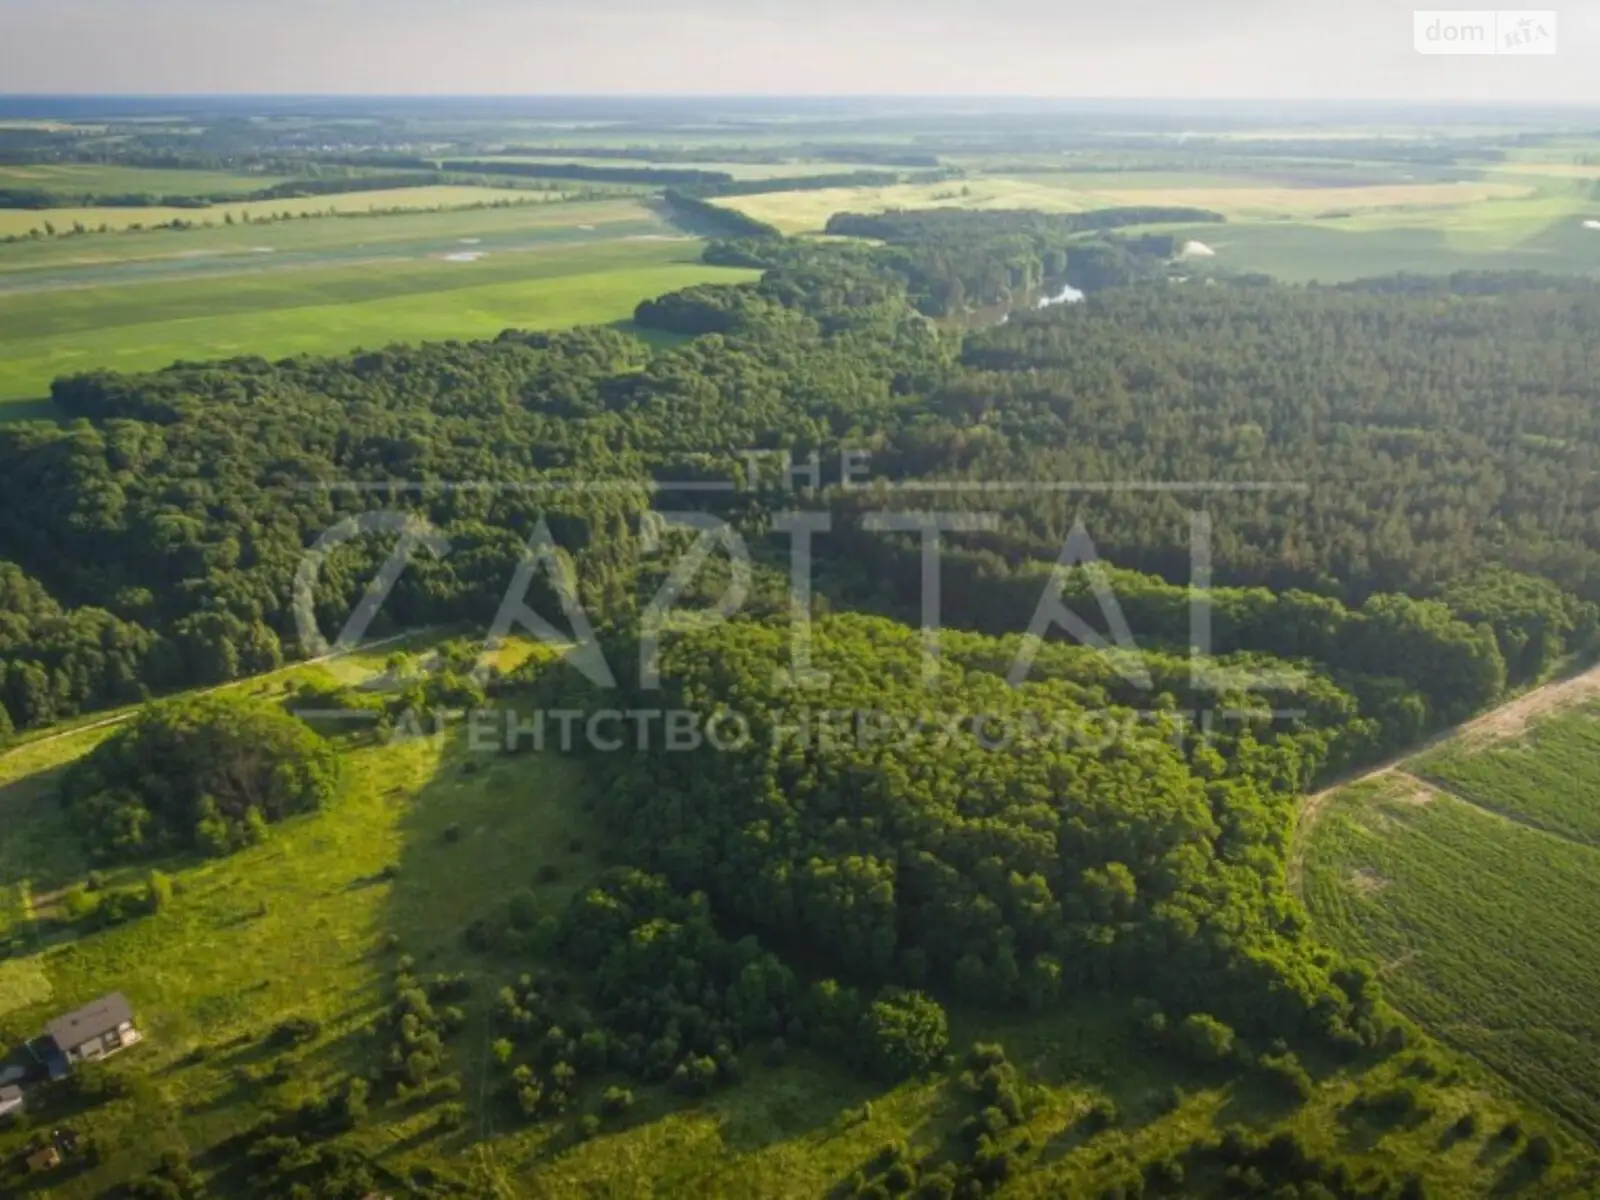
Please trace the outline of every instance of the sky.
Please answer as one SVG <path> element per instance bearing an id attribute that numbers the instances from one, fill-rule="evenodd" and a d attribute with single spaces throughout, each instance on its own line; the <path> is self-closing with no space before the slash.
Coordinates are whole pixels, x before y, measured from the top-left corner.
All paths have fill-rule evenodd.
<path id="1" fill-rule="evenodd" d="M 1554 56 L 1423 56 L 1413 46 L 1413 6 L 1386 0 L 776 0 L 224 0 L 0 0 L 0 93 L 575 94 L 963 94 L 1096 97 L 1249 97 L 1600 102 L 1600 0 L 1558 6 Z"/>

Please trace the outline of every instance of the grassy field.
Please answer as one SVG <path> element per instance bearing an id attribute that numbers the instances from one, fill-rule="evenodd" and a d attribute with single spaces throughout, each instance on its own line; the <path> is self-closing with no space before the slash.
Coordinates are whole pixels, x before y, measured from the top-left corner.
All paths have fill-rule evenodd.
<path id="1" fill-rule="evenodd" d="M 1600 275 L 1600 231 L 1583 222 L 1600 219 L 1600 203 L 1582 173 L 1596 169 L 1553 164 L 1562 169 L 1546 176 L 1517 173 L 1517 165 L 1507 164 L 1504 175 L 1469 181 L 1365 181 L 1385 175 L 1351 165 L 1349 187 L 1328 183 L 1340 173 L 1330 167 L 1262 167 L 1257 172 L 1073 171 L 978 177 L 937 184 L 858 189 L 828 189 L 725 198 L 717 201 L 793 234 L 817 233 L 834 212 L 936 207 L 1072 212 L 1118 205 L 1180 205 L 1207 208 L 1229 217 L 1226 223 L 1172 229 L 1215 250 L 1215 257 L 1193 262 L 1197 272 L 1264 272 L 1289 281 L 1339 281 L 1400 271 L 1443 273 L 1459 270 L 1539 270 Z"/>
<path id="2" fill-rule="evenodd" d="M 1466 1050 L 1575 1122 L 1591 1136 L 1600 1136 L 1600 1084 L 1592 1068 L 1600 1056 L 1600 1014 L 1592 1000 L 1600 986 L 1600 950 L 1593 933 L 1600 924 L 1600 852 L 1529 829 L 1397 774 L 1350 788 L 1336 797 L 1316 828 L 1307 855 L 1305 893 L 1316 930 L 1341 949 L 1381 965 L 1387 995 L 1440 1038 Z"/>
<path id="3" fill-rule="evenodd" d="M 297 255 L 319 263 L 341 255 L 387 252 L 420 254 L 472 236 L 488 248 L 564 239 L 590 241 L 599 236 L 673 232 L 650 207 L 635 200 L 617 199 L 433 212 L 406 212 L 356 220 L 326 221 L 313 220 L 142 232 L 139 236 L 95 235 L 0 244 L 0 291 L 64 283 L 115 282 L 119 275 L 82 275 L 85 269 L 138 265 L 141 270 L 203 271 L 219 260 L 241 260 L 261 265 L 261 255 L 273 255 L 274 264 Z M 468 247 L 450 244 L 451 251 Z"/>
<path id="4" fill-rule="evenodd" d="M 460 752 L 447 740 L 426 738 L 389 746 L 353 745 L 345 751 L 346 786 L 335 811 L 280 825 L 267 843 L 226 860 L 172 867 L 178 898 L 163 914 L 77 940 L 48 940 L 39 951 L 0 966 L 1 1027 L 13 1037 L 29 1034 L 51 1013 L 117 987 L 135 1004 L 147 1041 L 123 1059 L 142 1084 L 97 1114 L 96 1129 L 115 1147 L 103 1166 L 51 1194 L 91 1196 L 113 1180 L 148 1168 L 164 1146 L 208 1146 L 246 1125 L 269 1099 L 293 1097 L 359 1065 L 370 1048 L 358 1031 L 385 1002 L 381 985 L 391 963 L 378 949 L 380 935 L 395 930 L 426 972 L 470 970 L 484 994 L 503 980 L 461 947 L 461 929 L 521 885 L 554 910 L 598 867 L 569 851 L 574 838 L 596 839 L 575 799 L 584 786 L 568 761 L 498 760 L 469 777 L 460 772 Z M 11 781 L 0 794 L 9 832 L 40 848 L 62 832 L 49 792 L 50 770 L 84 752 L 103 731 L 38 746 L 29 762 L 35 772 Z M 259 1039 L 288 1016 L 307 1016 L 323 1026 L 318 1042 L 295 1055 L 292 1080 L 276 1085 L 242 1082 L 238 1068 L 263 1058 Z M 64 882 L 84 869 L 69 840 L 26 868 Z M 414 1112 L 401 1106 L 371 1135 L 379 1143 L 406 1139 Z M 291 680 L 327 672 L 312 666 L 251 689 L 275 695 Z M 545 863 L 562 875 L 558 882 L 535 882 Z M 463 826 L 458 843 L 443 837 L 450 824 Z M 19 807 L 19 788 L 35 798 Z M 216 1053 L 190 1056 L 197 1046 Z"/>
<path id="5" fill-rule="evenodd" d="M 87 1120 L 108 1151 L 101 1166 L 51 1187 L 50 1195 L 78 1200 L 153 1164 L 164 1149 L 181 1148 L 203 1165 L 205 1150 L 247 1126 L 267 1104 L 292 1105 L 367 1067 L 381 1048 L 362 1031 L 382 1007 L 394 953 L 379 949 L 391 933 L 426 973 L 462 971 L 474 984 L 466 1030 L 450 1043 L 471 1116 L 461 1132 L 441 1136 L 426 1104 L 383 1102 L 351 1138 L 393 1171 L 448 1161 L 486 1195 L 569 1197 L 824 1197 L 900 1139 L 920 1153 L 947 1149 L 972 1102 L 948 1075 L 882 1092 L 841 1065 L 802 1054 L 777 1067 L 752 1054 L 743 1082 L 696 1103 L 657 1087 L 636 1088 L 640 1103 L 628 1118 L 587 1143 L 571 1137 L 575 1118 L 526 1126 L 483 1101 L 489 1010 L 497 988 L 528 965 L 471 954 L 460 931 L 518 889 L 531 889 L 541 911 L 555 912 L 602 867 L 606 837 L 589 816 L 582 767 L 554 755 L 469 760 L 456 734 L 380 747 L 356 738 L 344 746 L 346 788 L 329 811 L 277 825 L 267 843 L 220 861 L 169 864 L 177 895 L 162 914 L 76 939 L 60 934 L 0 965 L 0 1033 L 30 1035 L 48 1015 L 116 987 L 129 995 L 147 1039 L 111 1064 L 130 1087 Z M 1160 1062 L 1140 1047 L 1126 1004 L 1094 1001 L 1033 1019 L 953 1013 L 955 1045 L 999 1038 L 1032 1087 L 1024 1134 L 1033 1142 L 1029 1170 L 998 1193 L 1012 1198 L 1094 1194 L 1128 1180 L 1132 1163 L 1234 1123 L 1290 1126 L 1308 1145 L 1367 1166 L 1428 1173 L 1431 1195 L 1486 1195 L 1515 1168 L 1486 1138 L 1517 1110 L 1471 1075 L 1427 1085 L 1428 1113 L 1415 1124 L 1374 1129 L 1345 1108 L 1357 1093 L 1397 1082 L 1403 1063 L 1325 1074 L 1311 1100 L 1291 1113 L 1250 1086 Z M 0 859 L 0 882 L 16 884 L 19 870 L 57 890 L 83 875 L 84 864 L 52 803 L 53 773 L 106 734 L 95 729 L 0 756 L 0 808 L 14 853 Z M 290 670 L 243 687 L 274 696 L 300 678 L 357 679 L 381 670 L 386 653 Z M 291 1016 L 317 1020 L 321 1030 L 309 1045 L 276 1052 L 261 1039 Z M 1583 1149 L 1563 1137 L 1563 1163 L 1549 1179 L 1552 1194 L 1580 1194 L 1572 1180 L 1587 1167 Z M 1078 1121 L 1103 1096 L 1122 1114 L 1109 1130 L 1087 1134 Z M 1454 1140 L 1445 1131 L 1466 1111 L 1478 1116 L 1479 1134 Z M 590 1081 L 580 1111 L 588 1111 L 603 1081 Z"/>
<path id="6" fill-rule="evenodd" d="M 1462 270 L 1532 270 L 1600 276 L 1600 231 L 1586 229 L 1577 215 L 1540 228 L 1529 227 L 1525 240 L 1510 245 L 1496 244 L 1498 230 L 1473 242 L 1458 229 L 1411 226 L 1376 228 L 1336 221 L 1313 223 L 1285 222 L 1199 226 L 1174 229 L 1181 236 L 1201 242 L 1215 252 L 1215 258 L 1191 262 L 1190 269 L 1204 273 L 1221 271 L 1266 273 L 1289 282 L 1333 282 L 1405 272 L 1439 275 Z"/>
<path id="7" fill-rule="evenodd" d="M 39 189 L 68 195 L 90 193 L 106 195 L 149 194 L 171 196 L 199 196 L 230 193 L 247 193 L 283 182 L 285 177 L 220 171 L 143 168 L 105 164 L 53 163 L 22 165 L 0 165 L 0 188 Z"/>
<path id="8" fill-rule="evenodd" d="M 1175 1151 L 1230 1124 L 1284 1124 L 1317 1151 L 1353 1155 L 1357 1167 L 1427 1172 L 1432 1195 L 1489 1195 L 1507 1166 L 1480 1138 L 1452 1144 L 1444 1131 L 1469 1109 L 1491 1130 L 1511 1112 L 1474 1081 L 1438 1087 L 1429 1119 L 1414 1127 L 1377 1136 L 1343 1111 L 1363 1083 L 1370 1088 L 1391 1083 L 1398 1072 L 1391 1066 L 1357 1077 L 1331 1076 L 1295 1114 L 1277 1112 L 1247 1087 L 1174 1072 L 1170 1064 L 1154 1060 L 1132 1037 L 1125 1006 L 1084 1003 L 1046 1017 L 979 1024 L 958 1017 L 952 1039 L 964 1047 L 976 1036 L 999 1041 L 1032 1086 L 1033 1111 L 1012 1138 L 1027 1137 L 1036 1149 L 1027 1169 L 992 1194 L 1007 1198 L 1096 1196 L 1131 1182 L 1133 1162 Z M 777 1069 L 756 1068 L 737 1088 L 689 1110 L 650 1110 L 628 1128 L 565 1150 L 519 1178 L 513 1166 L 536 1155 L 538 1132 L 495 1137 L 483 1152 L 489 1176 L 511 1195 L 638 1197 L 825 1198 L 876 1159 L 884 1146 L 903 1141 L 918 1155 L 945 1151 L 972 1103 L 948 1077 L 911 1083 L 883 1094 L 827 1064 L 808 1062 Z M 1101 1098 L 1110 1098 L 1124 1118 L 1110 1129 L 1088 1136 L 1077 1122 Z M 1176 1111 L 1165 1111 L 1164 1097 L 1181 1087 L 1183 1099 Z"/>
<path id="9" fill-rule="evenodd" d="M 427 257 L 394 256 L 320 267 L 273 268 L 117 286 L 83 287 L 0 294 L 0 400 L 27 401 L 45 397 L 53 377 L 99 367 L 123 370 L 153 369 L 174 362 L 252 354 L 275 358 L 304 353 L 336 353 L 400 342 L 493 336 L 507 328 L 547 329 L 627 320 L 640 300 L 697 283 L 751 279 L 756 273 L 703 265 L 695 242 L 637 237 L 504 250 L 486 249 L 487 237 L 470 248 L 448 244 Z"/>
<path id="10" fill-rule="evenodd" d="M 69 230 L 78 225 L 92 231 L 147 228 L 177 220 L 199 225 L 224 225 L 230 216 L 237 223 L 276 219 L 286 214 L 295 217 L 374 213 L 395 210 L 425 210 L 459 208 L 498 203 L 538 204 L 559 200 L 562 194 L 484 186 L 438 185 L 410 188 L 395 188 L 292 199 L 218 204 L 199 209 L 176 207 L 85 207 L 52 209 L 43 211 L 0 209 L 0 237 L 28 235 L 32 230 L 43 232 L 46 221 L 57 231 Z"/>
<path id="11" fill-rule="evenodd" d="M 950 207 L 981 209 L 1029 209 L 1048 212 L 1069 212 L 1129 204 L 1184 205 L 1212 209 L 1233 218 L 1308 217 L 1327 211 L 1451 209 L 1491 200 L 1527 197 L 1534 189 L 1514 182 L 1403 183 L 1342 187 L 1297 187 L 1208 176 L 1192 178 L 1138 179 L 1114 172 L 1090 172 L 1081 177 L 1069 173 L 1015 177 L 986 177 L 932 184 L 907 184 L 882 188 L 837 188 L 724 198 L 717 202 L 791 233 L 819 232 L 831 214 L 842 211 L 876 212 L 895 208 Z"/>
<path id="12" fill-rule="evenodd" d="M 615 158 L 595 156 L 563 157 L 558 154 L 542 155 L 498 154 L 474 156 L 460 161 L 492 163 L 549 164 L 592 166 L 596 167 L 668 170 L 697 170 L 722 172 L 740 180 L 758 180 L 870 170 L 896 169 L 867 164 L 806 159 L 765 162 L 722 161 L 711 158 L 701 161 L 650 161 L 628 157 Z"/>

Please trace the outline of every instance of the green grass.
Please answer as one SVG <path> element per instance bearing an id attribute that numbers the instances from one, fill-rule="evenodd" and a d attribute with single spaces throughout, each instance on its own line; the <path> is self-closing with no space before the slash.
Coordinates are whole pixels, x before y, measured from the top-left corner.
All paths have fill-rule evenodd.
<path id="1" fill-rule="evenodd" d="M 548 329 L 626 320 L 640 300 L 700 282 L 749 280 L 755 273 L 707 266 L 698 261 L 698 244 L 678 241 L 617 240 L 519 253 L 490 254 L 477 262 L 393 259 L 356 266 L 275 270 L 171 282 L 0 295 L 0 400 L 33 400 L 47 394 L 52 378 L 97 367 L 131 371 L 159 368 L 179 359 L 200 360 L 250 354 L 276 358 L 303 353 L 337 353 L 407 341 L 492 337 L 507 328 Z"/>
<path id="2" fill-rule="evenodd" d="M 59 164 L 0 165 L 0 188 L 38 189 L 69 195 L 89 193 L 104 195 L 145 194 L 172 196 L 200 196 L 251 192 L 283 182 L 286 177 L 222 171 L 144 168 L 104 164 Z"/>
<path id="3" fill-rule="evenodd" d="M 1305 895 L 1317 934 L 1346 952 L 1382 966 L 1384 990 L 1392 1001 L 1442 1039 L 1471 1053 L 1518 1085 L 1535 1101 L 1562 1112 L 1591 1136 L 1600 1135 L 1600 1082 L 1593 1069 L 1600 1056 L 1600 944 L 1594 936 L 1600 925 L 1600 852 L 1511 822 L 1399 775 L 1348 788 L 1336 796 L 1313 830 L 1307 852 Z"/>
<path id="4" fill-rule="evenodd" d="M 1416 1127 L 1372 1138 L 1340 1113 L 1359 1091 L 1393 1084 L 1398 1065 L 1328 1078 L 1305 1106 L 1290 1115 L 1252 1092 L 1248 1085 L 1183 1073 L 1149 1055 L 1131 1036 L 1126 1006 L 1088 1001 L 1048 1016 L 1010 1020 L 958 1018 L 952 1041 L 962 1051 L 975 1038 L 1000 1042 L 1033 1088 L 1030 1117 L 1005 1140 L 1026 1136 L 1035 1145 L 1027 1167 L 995 1194 L 1004 1197 L 1096 1196 L 1131 1179 L 1131 1163 L 1179 1150 L 1234 1123 L 1286 1125 L 1318 1152 L 1346 1156 L 1358 1172 L 1370 1167 L 1428 1174 L 1431 1195 L 1489 1195 L 1505 1167 L 1476 1137 L 1441 1150 L 1444 1130 L 1465 1111 L 1475 1111 L 1488 1131 L 1515 1113 L 1474 1080 L 1431 1089 L 1432 1116 Z M 506 1195 L 771 1198 L 824 1197 L 874 1161 L 884 1146 L 904 1140 L 916 1155 L 949 1153 L 972 1102 L 948 1076 L 908 1083 L 885 1093 L 836 1066 L 807 1059 L 781 1069 L 755 1068 L 739 1086 L 690 1109 L 651 1107 L 626 1128 L 554 1154 L 544 1166 L 518 1174 L 514 1164 L 539 1159 L 539 1131 L 495 1137 L 485 1154 L 488 1178 Z M 1111 1128 L 1088 1137 L 1074 1126 L 1100 1097 L 1111 1097 L 1123 1119 Z M 1159 1100 L 1176 1084 L 1185 1090 L 1181 1108 L 1165 1113 Z"/>
<path id="5" fill-rule="evenodd" d="M 399 213 L 337 221 L 312 220 L 174 230 L 149 230 L 134 236 L 114 234 L 48 239 L 0 245 L 0 287 L 38 286 L 38 280 L 53 281 L 63 272 L 135 264 L 165 263 L 191 272 L 215 258 L 259 261 L 261 254 L 332 257 L 356 251 L 435 249 L 447 242 L 469 236 L 482 238 L 485 245 L 512 239 L 561 238 L 589 240 L 618 234 L 673 231 L 649 207 L 637 201 L 621 199 L 517 205 L 505 208 Z"/>
<path id="6" fill-rule="evenodd" d="M 39 951 L 0 964 L 0 1030 L 10 1039 L 32 1035 L 48 1016 L 110 989 L 124 990 L 134 1005 L 147 1040 L 114 1062 L 135 1081 L 131 1095 L 96 1112 L 92 1128 L 111 1146 L 105 1164 L 51 1193 L 83 1197 L 145 1170 L 166 1145 L 209 1146 L 250 1124 L 265 1103 L 323 1090 L 335 1076 L 363 1067 L 375 1051 L 360 1029 L 382 1008 L 394 955 L 380 952 L 380 939 L 394 932 L 427 973 L 467 971 L 477 983 L 476 1025 L 459 1040 L 460 1067 L 475 1069 L 487 1003 L 505 977 L 499 965 L 466 952 L 459 936 L 469 921 L 494 909 L 510 891 L 527 886 L 552 913 L 599 868 L 594 855 L 573 850 L 574 838 L 594 849 L 602 839 L 577 801 L 585 786 L 575 763 L 557 758 L 499 758 L 466 775 L 466 750 L 455 734 L 392 745 L 346 744 L 344 793 L 329 811 L 277 825 L 267 843 L 219 861 L 162 864 L 175 879 L 176 898 L 163 914 L 74 940 L 46 941 Z M 295 1055 L 294 1079 L 276 1089 L 238 1082 L 234 1067 L 267 1060 L 258 1040 L 288 1016 L 307 1016 L 322 1023 L 321 1038 Z M 46 793 L 52 772 L 89 748 L 91 737 L 79 735 L 38 747 L 23 764 L 1 758 L 11 775 L 37 767 L 10 784 Z M 398 1106 L 380 1113 L 362 1137 L 374 1153 L 403 1143 L 429 1116 Z M 57 835 L 60 823 L 51 803 L 8 812 L 7 832 L 33 845 Z M 291 680 L 328 672 L 308 666 L 244 686 L 268 694 L 280 694 Z M 559 871 L 559 880 L 535 882 L 545 864 Z M 458 842 L 443 836 L 452 823 L 463 827 Z"/>
<path id="7" fill-rule="evenodd" d="M 384 1005 L 395 954 L 379 948 L 391 933 L 424 973 L 464 971 L 474 983 L 466 1031 L 450 1043 L 471 1115 L 464 1131 L 440 1138 L 428 1107 L 381 1102 L 351 1139 L 393 1171 L 445 1165 L 488 1195 L 574 1197 L 824 1197 L 888 1144 L 904 1138 L 917 1152 L 946 1153 L 972 1103 L 949 1074 L 884 1091 L 842 1064 L 802 1053 L 783 1066 L 766 1066 L 752 1049 L 742 1083 L 691 1104 L 659 1087 L 636 1087 L 638 1108 L 590 1142 L 573 1141 L 572 1125 L 610 1079 L 586 1081 L 579 1109 L 567 1119 L 526 1126 L 483 1100 L 492 1000 L 499 986 L 532 964 L 471 954 L 460 932 L 524 887 L 553 915 L 602 868 L 606 833 L 593 823 L 582 764 L 553 754 L 470 760 L 458 727 L 446 736 L 381 746 L 356 738 L 344 743 L 345 789 L 330 810 L 275 826 L 267 843 L 220 861 L 165 863 L 178 888 L 164 913 L 73 940 L 55 940 L 0 965 L 0 1035 L 26 1036 L 57 1011 L 114 988 L 128 993 L 147 1039 L 111 1062 L 130 1090 L 78 1122 L 107 1146 L 103 1164 L 69 1180 L 46 1179 L 51 1195 L 77 1200 L 149 1168 L 167 1147 L 182 1147 L 204 1168 L 205 1151 L 251 1124 L 267 1105 L 293 1105 L 367 1069 L 382 1048 L 363 1032 Z M 1004 1187 L 1002 1197 L 1089 1196 L 1126 1179 L 1130 1162 L 1177 1149 L 1233 1123 L 1291 1127 L 1308 1145 L 1364 1168 L 1426 1173 L 1437 1195 L 1488 1195 L 1509 1166 L 1483 1139 L 1518 1109 L 1474 1076 L 1428 1086 L 1429 1117 L 1413 1127 L 1374 1133 L 1341 1112 L 1358 1091 L 1394 1083 L 1401 1063 L 1326 1074 L 1309 1103 L 1290 1113 L 1243 1082 L 1179 1069 L 1142 1049 L 1125 1002 L 1092 1000 L 1034 1018 L 952 1010 L 955 1047 L 999 1039 L 1034 1090 L 1025 1132 L 1034 1145 L 1027 1172 Z M 26 790 L 40 802 L 6 810 L 8 845 L 47 846 L 63 831 L 47 797 L 51 775 L 105 734 L 83 730 L 0 757 L 0 804 Z M 292 669 L 238 685 L 260 695 L 281 695 L 300 678 L 356 680 L 382 669 L 388 650 Z M 315 1018 L 322 1031 L 310 1045 L 279 1055 L 260 1039 L 290 1016 Z M 1123 1113 L 1118 1125 L 1087 1138 L 1075 1124 L 1102 1095 Z M 56 887 L 81 875 L 85 865 L 70 844 L 49 850 Z M 1584 1149 L 1565 1137 L 1553 1184 L 1588 1168 Z M 1444 1131 L 1465 1111 L 1478 1114 L 1481 1134 L 1447 1146 Z M 276 1086 L 240 1076 L 283 1059 L 289 1080 Z M 1176 1084 L 1185 1089 L 1181 1107 L 1168 1113 L 1159 1100 Z M 26 854 L 12 855 L 4 870 L 34 869 Z M 559 878 L 537 883 L 548 866 Z"/>
<path id="8" fill-rule="evenodd" d="M 657 170 L 697 170 L 722 172 L 738 180 L 758 180 L 874 170 L 912 169 L 886 167 L 879 164 L 806 159 L 763 162 L 720 161 L 713 157 L 702 161 L 651 161 L 629 157 L 621 157 L 501 154 L 472 156 L 459 161 L 490 163 L 550 164 Z"/>
<path id="9" fill-rule="evenodd" d="M 45 232 L 46 221 L 59 233 L 79 224 L 90 230 L 127 230 L 136 226 L 144 228 L 177 220 L 204 225 L 224 225 L 229 215 L 237 222 L 275 218 L 286 213 L 296 217 L 336 214 L 363 214 L 398 209 L 445 209 L 506 202 L 537 204 L 560 200 L 559 194 L 483 186 L 438 185 L 412 188 L 397 188 L 280 200 L 232 202 L 199 209 L 176 207 L 75 207 L 37 211 L 0 208 L 0 237 L 26 235 L 35 230 Z"/>
<path id="10" fill-rule="evenodd" d="M 1410 769 L 1474 804 L 1538 828 L 1586 844 L 1600 844 L 1600 718 L 1600 708 L 1594 705 L 1537 721 L 1527 735 L 1482 746 L 1454 743 L 1410 763 Z"/>
<path id="11" fill-rule="evenodd" d="M 1523 270 L 1600 275 L 1600 232 L 1584 229 L 1575 217 L 1532 232 L 1522 243 L 1509 246 L 1464 242 L 1444 229 L 1416 227 L 1364 228 L 1332 220 L 1320 223 L 1237 223 L 1176 229 L 1178 235 L 1200 241 L 1217 252 L 1215 258 L 1189 261 L 1189 269 L 1202 274 L 1218 272 L 1261 272 L 1289 282 L 1337 282 L 1404 272 L 1439 275 L 1464 270 L 1496 271 Z"/>
<path id="12" fill-rule="evenodd" d="M 1329 210 L 1426 213 L 1430 223 L 1466 207 L 1529 197 L 1536 189 L 1527 182 L 1502 180 L 1458 184 L 1433 181 L 1388 182 L 1350 186 L 1295 186 L 1292 181 L 1258 178 L 1219 179 L 1209 174 L 1168 176 L 1161 187 L 1132 173 L 1055 174 L 981 177 L 933 184 L 906 184 L 881 188 L 837 188 L 724 198 L 716 202 L 791 233 L 819 232 L 831 214 L 842 211 L 874 212 L 896 208 L 949 207 L 980 209 L 1029 209 L 1046 212 L 1071 212 L 1126 205 L 1183 205 L 1210 209 L 1236 219 L 1271 219 L 1308 218 Z"/>

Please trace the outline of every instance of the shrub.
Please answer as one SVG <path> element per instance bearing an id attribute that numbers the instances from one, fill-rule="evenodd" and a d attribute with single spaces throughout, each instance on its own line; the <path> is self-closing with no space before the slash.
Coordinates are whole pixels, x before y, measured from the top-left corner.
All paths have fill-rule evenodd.
<path id="1" fill-rule="evenodd" d="M 1303 1101 L 1310 1097 L 1314 1089 L 1313 1080 L 1293 1052 L 1263 1055 L 1257 1060 L 1256 1067 L 1262 1078 L 1288 1099 Z"/>
<path id="2" fill-rule="evenodd" d="M 635 1101 L 632 1091 L 626 1087 L 612 1086 L 606 1089 L 601 1098 L 600 1111 L 606 1116 L 613 1117 L 623 1115 L 633 1107 Z"/>
<path id="3" fill-rule="evenodd" d="M 293 1046 L 314 1040 L 321 1032 L 320 1023 L 311 1018 L 294 1016 L 280 1023 L 267 1038 L 267 1045 L 279 1047 Z"/>
<path id="4" fill-rule="evenodd" d="M 882 1078 L 893 1081 L 911 1077 L 933 1068 L 946 1054 L 949 1042 L 947 1016 L 939 1004 L 921 992 L 886 987 L 862 1016 L 861 1035 L 866 1059 L 871 1070 Z"/>
<path id="5" fill-rule="evenodd" d="M 1081 1119 L 1082 1126 L 1090 1134 L 1112 1127 L 1117 1122 L 1119 1115 L 1115 1103 L 1108 1098 L 1099 1098 L 1094 1102 Z"/>
<path id="6" fill-rule="evenodd" d="M 258 840 L 268 823 L 325 806 L 337 791 L 339 760 L 330 743 L 276 706 L 238 696 L 210 695 L 152 704 L 67 771 L 61 783 L 62 802 L 94 855 L 103 859 L 126 859 L 190 848 L 218 855 Z"/>
<path id="7" fill-rule="evenodd" d="M 1234 1048 L 1235 1036 L 1231 1028 L 1208 1014 L 1198 1013 L 1186 1017 L 1176 1029 L 1175 1048 L 1191 1061 L 1203 1065 L 1215 1064 L 1226 1058 Z"/>
<path id="8" fill-rule="evenodd" d="M 1541 1133 L 1529 1138 L 1522 1156 L 1536 1172 L 1543 1173 L 1553 1166 L 1556 1159 L 1556 1150 L 1550 1139 Z"/>

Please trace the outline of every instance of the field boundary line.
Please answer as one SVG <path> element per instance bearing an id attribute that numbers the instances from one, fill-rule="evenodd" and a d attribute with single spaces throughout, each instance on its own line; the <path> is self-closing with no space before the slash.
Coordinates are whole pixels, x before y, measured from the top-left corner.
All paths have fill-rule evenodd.
<path id="1" fill-rule="evenodd" d="M 1532 717 L 1558 711 L 1600 694 L 1600 663 L 1527 690 L 1464 722 L 1435 733 L 1422 742 L 1377 765 L 1348 775 L 1304 796 L 1298 808 L 1290 835 L 1290 849 L 1286 865 L 1286 881 L 1292 893 L 1300 895 L 1308 842 L 1329 801 L 1342 790 L 1399 772 L 1486 812 L 1490 810 L 1431 782 L 1423 773 L 1406 769 L 1413 760 L 1448 743 L 1478 737 L 1487 745 L 1525 732 Z M 1575 845 L 1594 845 L 1563 838 Z"/>
<path id="2" fill-rule="evenodd" d="M 1397 772 L 1417 781 L 1437 793 L 1489 816 L 1505 821 L 1528 831 L 1556 839 L 1576 847 L 1593 851 L 1600 851 L 1600 843 L 1585 841 L 1541 824 L 1531 818 L 1506 811 L 1495 806 L 1473 798 L 1464 793 L 1455 785 L 1439 777 L 1417 771 L 1398 770 Z"/>

